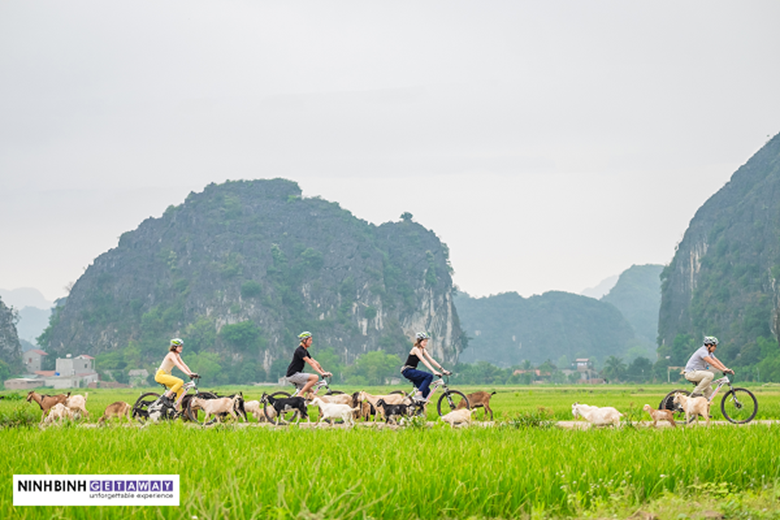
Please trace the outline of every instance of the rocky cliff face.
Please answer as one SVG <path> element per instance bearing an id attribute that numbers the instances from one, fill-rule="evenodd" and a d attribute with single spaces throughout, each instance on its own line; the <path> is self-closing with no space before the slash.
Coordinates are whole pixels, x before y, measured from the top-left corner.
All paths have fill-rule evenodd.
<path id="1" fill-rule="evenodd" d="M 169 337 L 180 336 L 196 350 L 209 350 L 234 363 L 260 363 L 267 371 L 276 360 L 289 360 L 300 330 L 312 330 L 317 347 L 331 346 L 345 364 L 371 349 L 404 355 L 416 330 L 427 330 L 433 334 L 432 351 L 444 361 L 454 360 L 461 348 L 461 331 L 452 299 L 452 283 L 447 250 L 434 233 L 409 220 L 375 226 L 358 219 L 336 204 L 318 198 L 302 199 L 298 184 L 280 179 L 211 184 L 200 194 L 191 193 L 183 205 L 169 208 L 161 218 L 145 220 L 136 230 L 123 234 L 117 247 L 98 257 L 75 284 L 64 306 L 59 308 L 43 338 L 53 351 L 96 354 L 129 349 L 144 359 L 158 359 L 164 354 Z"/>
<path id="2" fill-rule="evenodd" d="M 0 359 L 13 369 L 19 369 L 21 366 L 21 345 L 17 334 L 16 325 L 16 318 L 12 309 L 6 306 L 4 302 L 0 298 Z"/>
<path id="3" fill-rule="evenodd" d="M 759 337 L 777 339 L 780 332 L 778 281 L 780 277 L 780 134 L 771 140 L 732 176 L 731 180 L 698 210 L 678 247 L 673 260 L 662 274 L 662 297 L 659 321 L 659 342 L 674 363 L 682 362 L 692 348 L 699 344 L 703 335 L 716 335 L 722 340 L 719 357 L 742 365 L 757 362 L 757 350 L 751 347 Z"/>

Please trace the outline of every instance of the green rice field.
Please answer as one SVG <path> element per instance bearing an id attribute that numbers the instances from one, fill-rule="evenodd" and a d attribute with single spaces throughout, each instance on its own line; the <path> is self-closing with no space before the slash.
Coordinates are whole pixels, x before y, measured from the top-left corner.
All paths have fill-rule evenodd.
<path id="1" fill-rule="evenodd" d="M 41 430 L 36 426 L 41 413 L 36 404 L 4 399 L 0 403 L 0 440 L 4 460 L 4 484 L 0 498 L 0 518 L 234 518 L 319 519 L 340 518 L 425 519 L 615 517 L 626 518 L 644 511 L 662 518 L 695 518 L 710 509 L 727 518 L 779 518 L 780 472 L 780 426 L 766 421 L 780 420 L 780 386 L 750 386 L 760 402 L 758 420 L 749 426 L 723 425 L 652 429 L 638 423 L 649 419 L 640 409 L 646 402 L 654 407 L 673 386 L 626 387 L 607 385 L 597 387 L 502 387 L 478 389 L 498 391 L 491 402 L 497 420 L 490 426 L 450 429 L 429 412 L 429 423 L 420 422 L 398 429 L 366 427 L 344 428 L 255 427 L 230 424 L 205 428 L 178 422 L 137 427 L 67 425 Z M 181 505 L 177 507 L 12 507 L 12 474 L 154 474 L 173 473 L 181 475 Z M 621 428 L 573 430 L 556 427 L 554 421 L 571 421 L 571 404 L 577 402 L 618 408 L 629 421 Z M 95 423 L 107 405 L 119 399 L 132 403 L 140 389 L 89 390 L 87 423 Z M 247 400 L 259 398 L 268 387 L 216 388 L 221 394 L 242 390 Z M 372 388 L 372 394 L 390 390 Z M 468 393 L 478 388 L 458 388 Z"/>

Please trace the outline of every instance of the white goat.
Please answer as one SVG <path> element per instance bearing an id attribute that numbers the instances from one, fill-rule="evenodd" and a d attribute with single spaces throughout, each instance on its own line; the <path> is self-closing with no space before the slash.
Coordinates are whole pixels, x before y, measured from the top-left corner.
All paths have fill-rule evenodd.
<path id="1" fill-rule="evenodd" d="M 676 393 L 674 397 L 674 403 L 680 405 L 685 412 L 686 416 L 686 425 L 690 423 L 692 414 L 697 422 L 699 414 L 704 417 L 706 422 L 706 426 L 709 426 L 710 420 L 709 414 L 710 406 L 710 402 L 704 396 L 694 397 L 687 396 L 681 393 Z"/>
<path id="2" fill-rule="evenodd" d="M 359 410 L 359 407 L 352 408 L 351 405 L 335 403 L 325 403 L 320 397 L 315 397 L 311 402 L 311 404 L 318 406 L 320 411 L 320 416 L 318 422 L 328 419 L 341 419 L 345 424 L 354 425 L 353 416 L 353 412 Z"/>
<path id="3" fill-rule="evenodd" d="M 471 422 L 471 417 L 473 410 L 464 408 L 452 411 L 441 417 L 441 420 L 449 424 L 453 427 L 461 425 L 470 426 Z"/>
<path id="4" fill-rule="evenodd" d="M 89 413 L 86 409 L 86 404 L 88 393 L 85 393 L 85 395 L 72 395 L 67 398 L 65 402 L 66 407 L 73 412 L 74 416 L 79 416 L 83 413 L 85 417 L 89 417 Z"/>
<path id="5" fill-rule="evenodd" d="M 44 419 L 41 428 L 44 428 L 51 425 L 56 422 L 61 422 L 65 420 L 73 420 L 73 412 L 60 402 L 50 408 L 49 413 Z"/>
<path id="6" fill-rule="evenodd" d="M 251 413 L 258 422 L 266 422 L 267 420 L 263 407 L 259 400 L 254 400 L 250 401 L 246 401 L 244 405 L 246 412 Z M 268 414 L 272 421 L 276 416 L 276 411 L 273 406 L 268 405 Z"/>
<path id="7" fill-rule="evenodd" d="M 233 419 L 237 419 L 235 408 L 235 403 L 241 398 L 241 394 L 237 394 L 231 398 L 228 397 L 212 399 L 205 399 L 197 397 L 193 397 L 190 406 L 197 407 L 204 411 L 205 415 L 204 420 L 204 424 L 209 422 L 210 417 L 214 416 L 219 423 L 220 421 L 220 414 L 225 413 L 229 414 Z"/>
<path id="8" fill-rule="evenodd" d="M 575 403 L 572 406 L 572 413 L 575 418 L 582 417 L 594 426 L 600 426 L 612 424 L 617 427 L 620 423 L 620 418 L 624 416 L 616 409 L 612 407 L 599 407 Z"/>

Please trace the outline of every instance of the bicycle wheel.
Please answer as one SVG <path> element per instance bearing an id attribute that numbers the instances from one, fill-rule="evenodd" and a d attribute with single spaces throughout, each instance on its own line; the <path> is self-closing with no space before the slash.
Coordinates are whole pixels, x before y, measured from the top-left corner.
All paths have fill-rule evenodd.
<path id="1" fill-rule="evenodd" d="M 206 415 L 202 409 L 193 403 L 193 397 L 197 397 L 203 399 L 215 399 L 219 396 L 211 392 L 200 392 L 197 394 L 187 394 L 182 400 L 182 408 L 183 412 L 182 416 L 193 422 L 197 423 L 201 425 L 210 424 L 216 421 L 216 417 L 212 418 L 208 423 L 204 423 Z"/>
<path id="2" fill-rule="evenodd" d="M 678 389 L 670 392 L 662 399 L 659 405 L 659 409 L 664 410 L 671 410 L 673 414 L 676 423 L 685 424 L 685 413 L 681 406 L 674 403 L 674 398 L 675 394 L 680 393 L 686 396 L 690 395 L 689 391 L 682 389 Z M 695 421 L 695 417 L 691 419 Z"/>
<path id="3" fill-rule="evenodd" d="M 134 404 L 132 411 L 132 417 L 141 421 L 145 421 L 149 419 L 148 407 L 152 404 L 160 397 L 160 394 L 152 392 L 141 394 Z"/>
<path id="4" fill-rule="evenodd" d="M 465 405 L 459 407 L 463 408 L 464 406 L 469 409 L 471 408 L 467 398 L 462 392 L 455 390 L 448 390 L 440 396 L 438 403 L 437 410 L 440 417 L 458 408 L 459 404 L 463 401 Z"/>
<path id="5" fill-rule="evenodd" d="M 758 407 L 756 397 L 747 389 L 735 387 L 725 394 L 721 402 L 721 411 L 723 415 L 728 421 L 738 424 L 744 424 L 753 420 L 757 413 Z"/>
<path id="6" fill-rule="evenodd" d="M 298 411 L 286 412 L 282 413 L 278 418 L 274 408 L 267 400 L 263 404 L 263 408 L 265 416 L 268 422 L 278 424 L 282 423 L 286 424 L 294 420 L 298 416 Z M 278 391 L 269 395 L 274 399 L 291 397 L 290 393 L 283 391 Z"/>

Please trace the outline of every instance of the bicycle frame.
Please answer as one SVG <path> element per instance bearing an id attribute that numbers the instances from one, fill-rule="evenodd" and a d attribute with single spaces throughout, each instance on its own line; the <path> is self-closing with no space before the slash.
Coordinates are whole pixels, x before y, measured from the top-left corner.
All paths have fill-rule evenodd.
<path id="1" fill-rule="evenodd" d="M 430 387 L 429 385 L 430 391 L 426 401 L 430 402 L 434 394 L 439 388 L 443 387 L 445 392 L 449 389 L 447 384 L 444 378 L 449 376 L 442 376 L 437 379 L 431 382 Z M 412 395 L 415 395 L 419 390 L 417 387 L 413 385 L 413 390 Z"/>
<path id="2" fill-rule="evenodd" d="M 319 381 L 312 386 L 311 393 L 311 397 L 313 398 L 317 396 L 320 389 L 324 387 L 324 388 L 329 389 L 329 383 L 328 378 L 325 377 Z M 299 387 L 295 385 L 296 390 L 290 397 L 295 397 L 299 396 L 301 391 L 303 387 Z"/>
<path id="3" fill-rule="evenodd" d="M 185 391 L 181 393 L 181 397 L 174 403 L 176 409 L 181 409 L 181 403 L 186 395 L 188 395 L 189 391 L 194 388 L 196 396 L 198 394 L 198 390 L 197 385 L 194 378 L 183 385 L 182 389 Z M 200 378 L 195 378 L 198 379 Z"/>
<path id="4" fill-rule="evenodd" d="M 708 400 L 711 404 L 720 390 L 724 385 L 728 385 L 731 390 L 732 386 L 728 376 L 724 376 L 712 382 L 712 384 L 717 384 L 717 385 Z"/>

